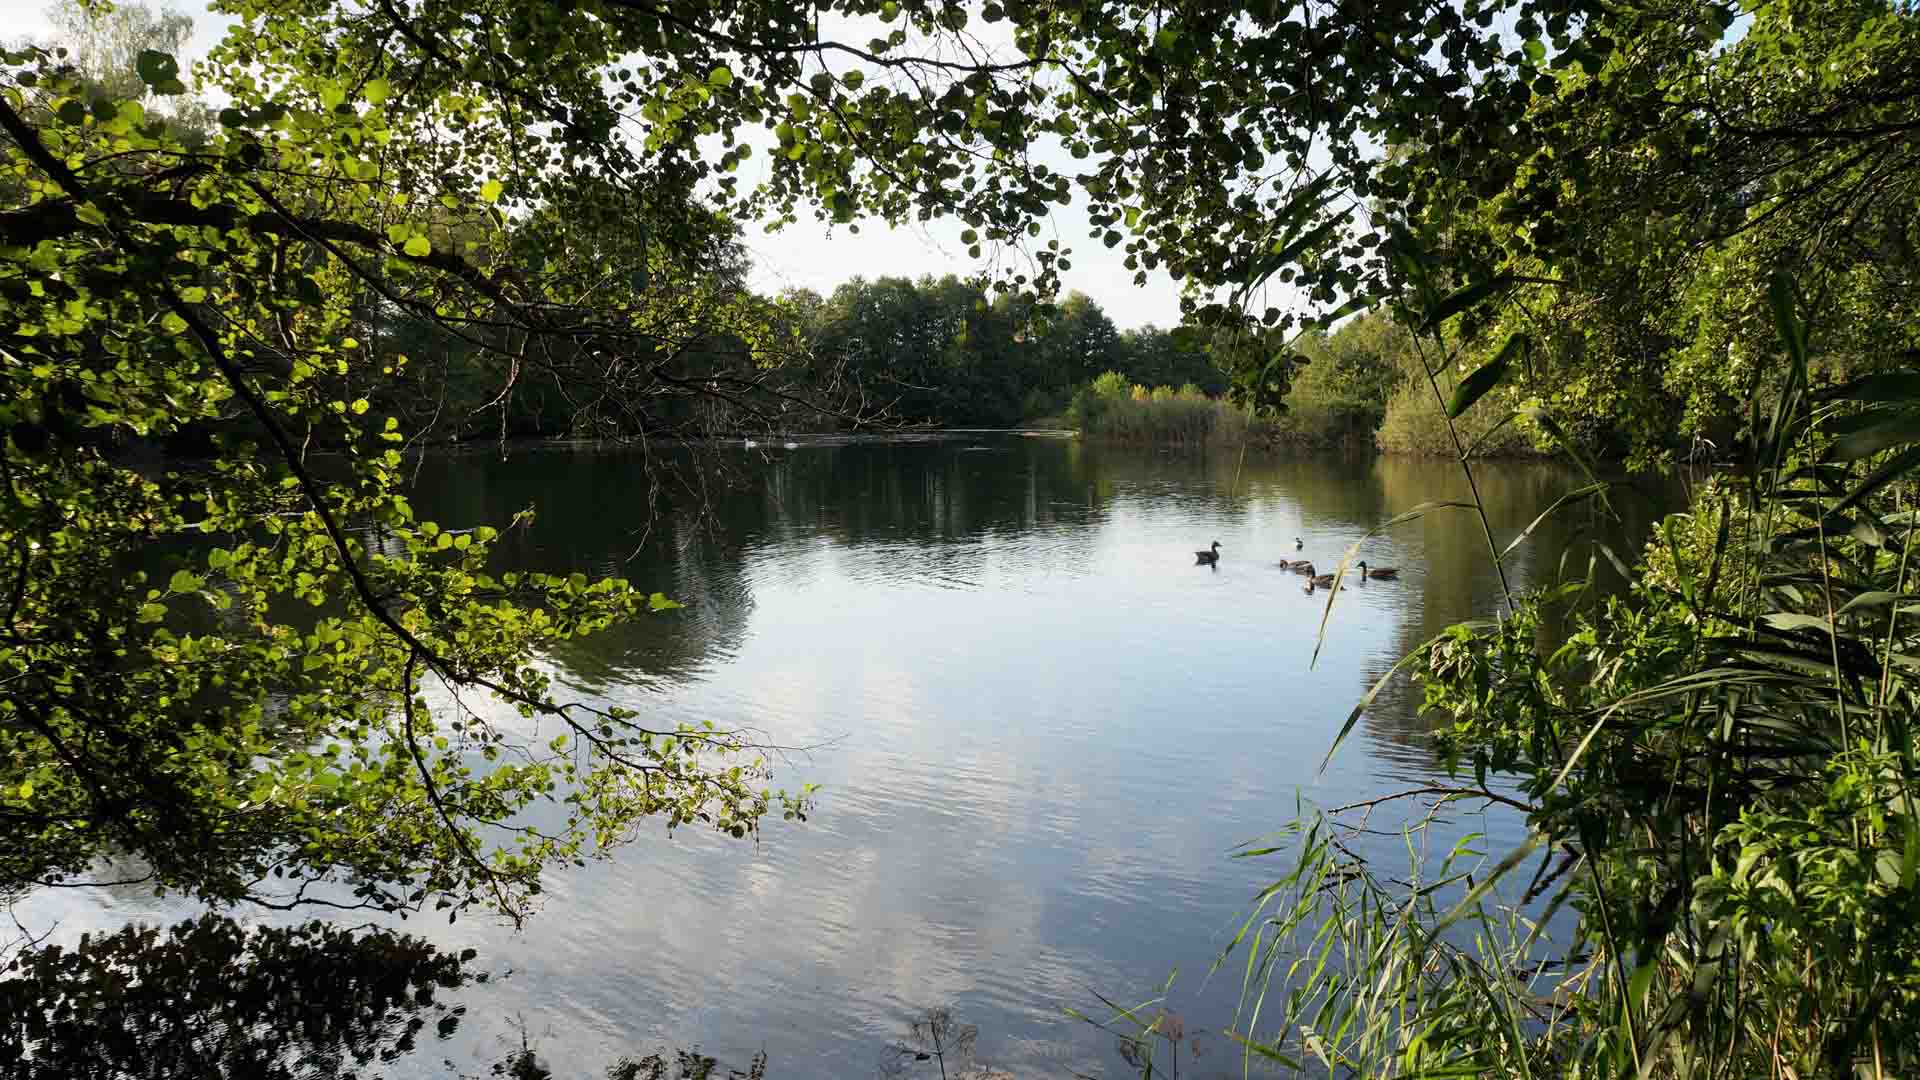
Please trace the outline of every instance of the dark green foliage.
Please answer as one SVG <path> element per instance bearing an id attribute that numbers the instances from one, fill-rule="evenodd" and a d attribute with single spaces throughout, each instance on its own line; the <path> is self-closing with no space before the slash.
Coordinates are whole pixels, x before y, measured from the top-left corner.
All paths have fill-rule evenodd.
<path id="1" fill-rule="evenodd" d="M 1218 395 L 1227 380 L 1204 348 L 1191 344 L 1193 337 L 1150 328 L 1121 333 L 1095 302 L 1077 292 L 1054 306 L 1011 295 L 992 297 L 982 287 L 949 277 L 852 279 L 824 301 L 810 294 L 788 295 L 785 303 L 796 313 L 813 350 L 818 380 L 824 385 L 855 385 L 864 401 L 899 421 L 954 426 L 1006 426 L 1063 411 L 1073 393 L 1103 371 L 1115 370 L 1152 385 L 1192 382 Z"/>

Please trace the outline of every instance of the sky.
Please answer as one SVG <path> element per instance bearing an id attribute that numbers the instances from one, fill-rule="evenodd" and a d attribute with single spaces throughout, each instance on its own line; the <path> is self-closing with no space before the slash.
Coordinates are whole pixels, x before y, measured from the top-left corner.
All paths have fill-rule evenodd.
<path id="1" fill-rule="evenodd" d="M 862 222 L 859 231 L 805 218 L 773 234 L 758 223 L 746 222 L 744 239 L 754 261 L 753 288 L 771 292 L 804 286 L 825 295 L 850 277 L 968 275 L 988 268 L 988 263 L 967 257 L 967 246 L 959 242 L 962 223 L 941 220 L 892 230 L 880 221 Z M 1179 323 L 1179 286 L 1163 274 L 1152 275 L 1144 288 L 1133 283 L 1133 272 L 1124 267 L 1124 248 L 1108 249 L 1088 232 L 1083 203 L 1056 209 L 1042 240 L 1055 235 L 1071 252 L 1072 269 L 1062 275 L 1062 295 L 1075 290 L 1092 297 L 1120 329 L 1129 329 L 1151 324 L 1169 328 Z M 7 39 L 45 40 L 52 34 L 44 0 L 0 0 L 0 35 Z M 201 56 L 216 39 L 221 23 L 199 3 L 158 1 L 155 5 L 193 13 L 201 26 L 190 49 Z"/>

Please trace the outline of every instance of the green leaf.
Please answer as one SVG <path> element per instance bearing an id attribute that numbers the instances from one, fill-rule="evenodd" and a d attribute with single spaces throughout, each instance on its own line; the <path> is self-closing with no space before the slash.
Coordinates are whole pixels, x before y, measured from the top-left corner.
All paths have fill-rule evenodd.
<path id="1" fill-rule="evenodd" d="M 177 83 L 179 71 L 178 62 L 172 55 L 151 49 L 144 49 L 136 56 L 135 69 L 142 82 L 148 86 L 157 90 L 169 84 Z"/>
<path id="2" fill-rule="evenodd" d="M 1866 478 L 1845 498 L 1831 509 L 1830 513 L 1841 513 L 1859 504 L 1886 485 L 1903 476 L 1920 464 L 1920 446 L 1913 446 L 1900 452 L 1883 464 Z"/>
<path id="3" fill-rule="evenodd" d="M 679 609 L 685 605 L 668 598 L 663 593 L 655 592 L 650 595 L 648 602 L 649 610 L 656 612 Z"/>
<path id="4" fill-rule="evenodd" d="M 1834 387 L 1827 388 L 1814 396 L 1821 400 L 1849 400 L 1873 403 L 1901 402 L 1908 403 L 1920 400 L 1920 372 L 1898 371 L 1877 373 Z"/>
<path id="5" fill-rule="evenodd" d="M 196 591 L 201 588 L 204 583 L 204 579 L 190 571 L 182 569 L 175 572 L 169 582 L 169 590 L 178 593 L 187 593 Z"/>
<path id="6" fill-rule="evenodd" d="M 1609 487 L 1608 483 L 1595 481 L 1567 493 L 1558 498 L 1545 509 L 1500 552 L 1499 560 L 1504 562 L 1512 553 L 1546 521 L 1566 505 L 1604 493 Z"/>
<path id="7" fill-rule="evenodd" d="M 480 186 L 480 197 L 487 203 L 496 203 L 502 194 L 503 186 L 499 180 L 489 179 Z"/>
<path id="8" fill-rule="evenodd" d="M 734 76 L 730 69 L 723 64 L 712 69 L 707 77 L 707 85 L 714 87 L 724 87 L 731 86 L 734 81 Z"/>
<path id="9" fill-rule="evenodd" d="M 1424 332 L 1430 332 L 1447 319 L 1469 309 L 1488 297 L 1509 287 L 1513 282 L 1513 274 L 1503 274 L 1459 289 L 1442 299 L 1427 315 L 1420 329 Z"/>
<path id="10" fill-rule="evenodd" d="M 407 255 L 418 258 L 423 258 L 430 255 L 432 251 L 431 242 L 423 235 L 414 235 L 405 242 L 403 250 Z"/>
<path id="11" fill-rule="evenodd" d="M 1515 354 L 1529 342 L 1528 336 L 1523 332 L 1515 332 L 1508 339 L 1493 359 L 1461 380 L 1448 407 L 1447 414 L 1450 419 L 1459 417 L 1502 380 Z"/>
<path id="12" fill-rule="evenodd" d="M 1878 410 L 1879 420 L 1872 424 L 1836 440 L 1828 454 L 1829 460 L 1850 461 L 1870 456 L 1895 446 L 1920 441 L 1920 412 L 1904 410 Z"/>
<path id="13" fill-rule="evenodd" d="M 1838 614 L 1843 615 L 1859 610 L 1876 607 L 1881 607 L 1912 598 L 1912 594 L 1907 594 L 1884 591 L 1868 591 L 1855 596 L 1839 609 Z"/>
<path id="14" fill-rule="evenodd" d="M 1787 631 L 1811 629 L 1826 633 L 1832 629 L 1831 624 L 1823 616 L 1785 612 L 1776 612 L 1763 615 L 1763 621 L 1776 629 Z"/>
<path id="15" fill-rule="evenodd" d="M 1807 328 L 1798 315 L 1798 288 L 1792 277 L 1783 271 L 1773 275 L 1770 281 L 1768 295 L 1777 333 L 1797 365 L 1804 366 L 1807 361 Z"/>
<path id="16" fill-rule="evenodd" d="M 362 92 L 369 104 L 379 105 L 385 102 L 390 95 L 391 89 L 389 82 L 384 78 L 375 78 L 368 81 L 364 86 Z"/>

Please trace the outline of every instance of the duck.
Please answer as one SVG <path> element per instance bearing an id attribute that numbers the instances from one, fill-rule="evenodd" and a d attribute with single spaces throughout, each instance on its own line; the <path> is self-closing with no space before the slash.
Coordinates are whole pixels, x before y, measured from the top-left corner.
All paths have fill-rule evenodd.
<path id="1" fill-rule="evenodd" d="M 1315 587 L 1330 588 L 1334 583 L 1336 574 L 1326 574 L 1322 575 L 1313 575 L 1309 578 L 1311 582 Z"/>
<path id="2" fill-rule="evenodd" d="M 1307 595 L 1311 595 L 1316 591 L 1316 587 L 1323 587 L 1332 590 L 1333 588 L 1330 583 L 1320 583 L 1318 578 L 1309 578 L 1308 582 L 1304 590 Z M 1345 591 L 1346 587 L 1343 585 L 1338 587 L 1338 591 Z"/>
<path id="3" fill-rule="evenodd" d="M 1389 579 L 1396 578 L 1400 572 L 1398 568 L 1388 567 L 1378 567 L 1370 568 L 1364 560 L 1357 564 L 1362 580 L 1369 578 L 1378 579 Z"/>
<path id="4" fill-rule="evenodd" d="M 1293 572 L 1304 575 L 1313 576 L 1315 569 L 1310 560 L 1303 560 L 1294 561 L 1289 567 Z"/>
<path id="5" fill-rule="evenodd" d="M 1276 565 L 1281 569 L 1292 569 L 1294 564 L 1292 561 L 1285 559 L 1280 559 Z"/>
<path id="6" fill-rule="evenodd" d="M 1196 551 L 1196 565 L 1215 565 L 1218 561 L 1221 544 L 1216 540 L 1213 541 L 1209 550 Z"/>
<path id="7" fill-rule="evenodd" d="M 1300 550 L 1303 549 L 1303 542 L 1301 538 L 1296 536 L 1295 540 L 1296 550 Z"/>

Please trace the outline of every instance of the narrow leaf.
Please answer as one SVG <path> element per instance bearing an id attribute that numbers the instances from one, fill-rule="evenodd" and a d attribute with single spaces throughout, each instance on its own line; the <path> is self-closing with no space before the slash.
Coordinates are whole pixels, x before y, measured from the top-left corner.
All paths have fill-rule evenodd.
<path id="1" fill-rule="evenodd" d="M 1498 558 L 1503 561 L 1530 536 L 1546 520 L 1567 504 L 1585 499 L 1607 490 L 1608 484 L 1596 481 L 1562 495 L 1551 504 L 1502 550 Z"/>
<path id="2" fill-rule="evenodd" d="M 1832 513 L 1840 513 L 1860 503 L 1883 487 L 1914 469 L 1920 462 L 1920 445 L 1905 449 L 1883 464 L 1871 474 L 1844 499 L 1832 508 Z"/>
<path id="3" fill-rule="evenodd" d="M 1895 446 L 1920 441 L 1920 412 L 1883 410 L 1879 421 L 1836 440 L 1828 454 L 1829 460 L 1850 461 L 1869 456 Z"/>
<path id="4" fill-rule="evenodd" d="M 1424 332 L 1429 332 L 1450 317 L 1476 305 L 1489 296 L 1510 286 L 1513 282 L 1513 274 L 1503 274 L 1458 289 L 1443 299 L 1428 314 L 1420 329 Z"/>
<path id="5" fill-rule="evenodd" d="M 1464 378 L 1457 387 L 1447 412 L 1449 418 L 1457 418 L 1499 383 L 1504 376 L 1514 355 L 1525 345 L 1528 339 L 1524 332 L 1517 332 L 1510 336 L 1493 359 Z"/>
<path id="6" fill-rule="evenodd" d="M 1838 614 L 1844 615 L 1857 610 L 1888 605 L 1909 597 L 1911 595 L 1885 591 L 1869 591 L 1857 595 L 1840 608 Z"/>

